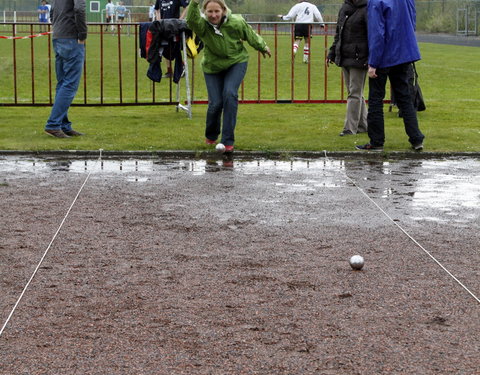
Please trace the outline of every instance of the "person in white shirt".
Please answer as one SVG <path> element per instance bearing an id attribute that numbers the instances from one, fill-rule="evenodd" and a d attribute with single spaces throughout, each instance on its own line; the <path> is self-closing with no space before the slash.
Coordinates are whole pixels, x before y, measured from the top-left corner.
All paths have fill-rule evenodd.
<path id="1" fill-rule="evenodd" d="M 304 40 L 304 50 L 303 63 L 309 63 L 310 28 L 310 24 L 314 22 L 318 22 L 322 23 L 321 27 L 324 27 L 322 15 L 315 5 L 303 0 L 297 0 L 297 3 L 290 10 L 287 15 L 278 15 L 278 17 L 285 21 L 294 21 L 295 23 L 293 50 L 294 57 L 295 56 L 299 47 L 302 37 Z"/>
<path id="2" fill-rule="evenodd" d="M 108 0 L 108 2 L 106 5 L 106 23 L 113 23 L 113 20 L 115 12 L 115 7 L 113 3 L 112 5 L 112 0 Z M 115 29 L 113 25 L 112 24 L 111 29 L 113 31 Z M 108 29 L 108 25 L 105 29 L 106 32 Z"/>
<path id="3" fill-rule="evenodd" d="M 149 22 L 153 22 L 155 19 L 155 4 L 151 3 L 149 9 Z"/>
<path id="4" fill-rule="evenodd" d="M 51 3 L 50 5 L 47 1 L 46 4 L 47 9 L 48 7 L 47 19 L 47 23 L 51 23 L 50 12 L 51 14 Z"/>

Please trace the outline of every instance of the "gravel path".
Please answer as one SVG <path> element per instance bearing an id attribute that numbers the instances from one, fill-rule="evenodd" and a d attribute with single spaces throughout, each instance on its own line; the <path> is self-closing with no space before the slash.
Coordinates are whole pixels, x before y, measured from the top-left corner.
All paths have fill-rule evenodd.
<path id="1" fill-rule="evenodd" d="M 479 374 L 480 304 L 400 229 L 404 230 L 479 297 L 480 189 L 480 159 L 400 160 L 305 159 L 288 161 L 252 160 L 141 160 L 69 161 L 3 158 L 0 169 L 0 216 L 0 321 L 2 325 L 88 175 L 88 179 L 39 270 L 0 339 L 0 375 L 25 374 L 190 374 L 339 374 Z M 367 260 L 363 271 L 351 271 L 347 259 L 358 252 Z"/>

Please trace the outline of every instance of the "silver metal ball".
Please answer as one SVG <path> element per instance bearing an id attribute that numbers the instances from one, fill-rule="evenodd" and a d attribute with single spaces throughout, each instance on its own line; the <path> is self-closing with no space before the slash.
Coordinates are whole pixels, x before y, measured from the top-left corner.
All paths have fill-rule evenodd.
<path id="1" fill-rule="evenodd" d="M 360 270 L 363 268 L 364 264 L 364 259 L 362 256 L 358 255 L 355 255 L 350 258 L 349 263 L 353 270 Z"/>

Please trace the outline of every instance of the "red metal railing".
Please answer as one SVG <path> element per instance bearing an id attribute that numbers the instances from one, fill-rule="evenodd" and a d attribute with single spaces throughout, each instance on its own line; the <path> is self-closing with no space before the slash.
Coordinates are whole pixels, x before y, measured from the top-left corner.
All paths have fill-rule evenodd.
<path id="1" fill-rule="evenodd" d="M 325 62 L 334 29 L 334 23 L 326 24 L 324 29 L 318 24 L 310 25 L 310 59 L 308 64 L 302 64 L 300 48 L 296 58 L 292 51 L 294 25 L 290 23 L 260 22 L 251 25 L 267 41 L 272 51 L 272 59 L 265 59 L 259 54 L 254 59 L 254 51 L 250 49 L 251 54 L 248 72 L 240 90 L 239 99 L 243 103 L 344 103 L 344 86 L 340 69 L 333 67 L 326 69 Z M 139 23 L 109 24 L 107 29 L 105 23 L 89 23 L 89 34 L 86 46 L 86 58 L 81 86 L 73 105 L 94 106 L 165 105 L 178 104 L 176 84 L 170 79 L 164 79 L 159 83 L 154 83 L 145 77 L 149 63 L 139 57 Z M 50 25 L 35 23 L 5 23 L 0 30 L 0 57 L 3 62 L 0 91 L 0 106 L 52 106 L 54 95 L 54 54 L 52 50 L 51 41 Z M 188 62 L 192 103 L 207 103 L 207 95 L 200 65 L 201 56 Z M 185 87 L 186 82 L 182 79 L 179 87 Z"/>

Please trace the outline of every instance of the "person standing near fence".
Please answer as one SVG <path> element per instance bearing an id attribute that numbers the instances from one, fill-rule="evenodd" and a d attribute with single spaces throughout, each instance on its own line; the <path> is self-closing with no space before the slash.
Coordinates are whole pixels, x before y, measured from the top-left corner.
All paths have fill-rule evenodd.
<path id="1" fill-rule="evenodd" d="M 68 117 L 68 111 L 78 89 L 83 68 L 85 53 L 85 42 L 87 38 L 86 9 L 85 0 L 53 0 L 51 11 L 53 48 L 55 52 L 55 66 L 57 82 L 55 100 L 49 118 L 45 127 L 45 132 L 49 135 L 58 138 L 65 138 L 84 135 L 72 129 L 72 124 Z"/>
<path id="2" fill-rule="evenodd" d="M 47 8 L 47 23 L 51 23 L 51 19 L 50 15 L 51 9 L 51 4 L 47 3 L 49 2 L 47 1 L 46 0 L 45 5 Z"/>
<path id="3" fill-rule="evenodd" d="M 116 13 L 117 22 L 122 23 L 123 23 L 126 15 L 127 10 L 124 4 L 124 2 L 120 1 L 118 5 L 115 9 Z M 123 28 L 121 27 L 123 26 L 119 26 L 119 29 Z"/>
<path id="4" fill-rule="evenodd" d="M 234 132 L 237 118 L 238 102 L 238 90 L 247 70 L 249 54 L 243 42 L 245 42 L 265 56 L 271 57 L 270 50 L 264 41 L 241 16 L 232 14 L 223 0 L 205 0 L 202 5 L 204 17 L 200 13 L 199 0 L 192 0 L 187 10 L 187 26 L 194 31 L 204 44 L 204 55 L 201 63 L 208 92 L 208 106 L 206 120 L 205 142 L 210 145 L 215 144 L 221 131 L 221 141 L 225 146 L 225 152 L 230 153 L 234 151 Z M 223 114 L 223 125 L 221 130 L 222 112 Z"/>
<path id="5" fill-rule="evenodd" d="M 343 129 L 339 136 L 350 135 L 367 131 L 367 109 L 364 97 L 364 89 L 367 75 L 368 63 L 367 7 L 367 0 L 345 0 L 339 12 L 337 21 L 336 32 L 332 46 L 330 48 L 326 62 L 327 66 L 331 63 L 334 63 L 342 68 L 344 79 L 348 94 L 347 101 L 347 111 Z"/>
<path id="6" fill-rule="evenodd" d="M 106 23 L 109 24 L 114 22 L 115 8 L 114 4 L 112 4 L 112 0 L 108 0 L 105 10 L 106 10 Z M 113 25 L 111 27 L 112 32 L 113 31 L 116 30 L 115 29 Z M 105 29 L 105 31 L 108 31 L 108 24 Z"/>
<path id="7" fill-rule="evenodd" d="M 39 15 L 39 22 L 42 23 L 47 23 L 48 21 L 48 17 L 49 9 L 46 4 L 46 2 L 47 1 L 43 0 L 37 10 Z M 43 26 L 40 26 L 41 32 L 44 32 L 45 30 L 45 26 L 41 25 Z"/>
<path id="8" fill-rule="evenodd" d="M 386 83 L 388 78 L 399 108 L 402 112 L 405 129 L 411 145 L 414 150 L 419 151 L 423 149 L 424 136 L 419 128 L 417 116 L 410 90 L 409 77 L 409 70 L 412 63 L 421 59 L 415 33 L 416 19 L 415 0 L 368 0 L 367 12 L 368 18 L 369 66 L 368 70 L 369 82 L 368 131 L 370 143 L 355 146 L 360 150 L 382 151 L 385 140 L 383 101 L 386 93 Z"/>
<path id="9" fill-rule="evenodd" d="M 294 33 L 293 54 L 295 56 L 303 37 L 304 41 L 304 48 L 303 63 L 309 63 L 310 47 L 310 39 L 311 35 L 310 30 L 311 23 L 316 22 L 322 23 L 322 28 L 324 27 L 321 13 L 315 5 L 303 0 L 297 0 L 298 3 L 291 8 L 287 15 L 278 15 L 278 17 L 285 21 L 295 21 Z"/>
<path id="10" fill-rule="evenodd" d="M 149 22 L 153 22 L 155 19 L 155 4 L 151 3 L 149 7 Z"/>

